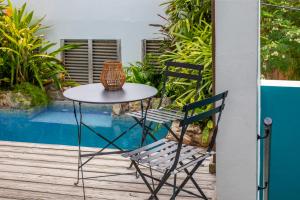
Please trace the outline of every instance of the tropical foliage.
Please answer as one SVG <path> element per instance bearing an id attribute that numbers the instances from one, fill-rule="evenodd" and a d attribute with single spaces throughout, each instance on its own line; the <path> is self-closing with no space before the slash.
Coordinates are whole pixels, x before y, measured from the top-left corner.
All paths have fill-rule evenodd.
<path id="1" fill-rule="evenodd" d="M 212 81 L 213 77 L 212 68 L 212 36 L 211 13 L 211 0 L 170 0 L 162 5 L 167 6 L 166 13 L 167 17 L 165 19 L 167 24 L 159 26 L 161 27 L 160 31 L 166 36 L 167 41 L 163 47 L 165 47 L 163 55 L 160 58 L 161 64 L 168 60 L 182 62 L 196 64 L 200 64 L 204 66 L 202 73 L 203 79 L 201 85 L 200 94 L 196 94 L 196 82 L 183 79 L 179 79 L 173 80 L 167 84 L 167 89 L 169 96 L 173 96 L 175 100 L 175 106 L 179 108 L 186 104 L 202 99 L 206 98 L 212 95 L 213 84 Z M 210 120 L 201 124 L 203 130 L 202 141 L 204 143 L 208 142 L 213 122 Z"/>
<path id="2" fill-rule="evenodd" d="M 49 97 L 48 97 L 46 92 L 40 89 L 39 87 L 26 82 L 24 82 L 20 84 L 15 85 L 14 92 L 19 92 L 24 95 L 29 99 L 30 99 L 30 106 L 44 106 L 48 104 L 49 102 Z"/>
<path id="3" fill-rule="evenodd" d="M 163 41 L 162 48 L 163 53 L 158 59 L 162 66 L 165 61 L 175 61 L 196 64 L 200 64 L 204 66 L 203 73 L 202 72 L 203 78 L 201 90 L 199 95 L 199 100 L 209 96 L 212 94 L 212 36 L 211 13 L 211 4 L 209 0 L 171 0 L 161 5 L 166 7 L 166 17 L 160 16 L 164 18 L 166 23 L 163 25 L 152 24 L 152 26 L 160 27 L 160 32 L 167 38 Z M 187 103 L 195 101 L 194 97 L 196 96 L 196 82 L 183 79 L 172 79 L 167 85 L 166 89 L 167 89 L 168 96 L 173 97 L 175 104 L 172 106 L 181 107 Z M 157 87 L 159 82 L 157 78 L 161 77 L 161 74 L 157 75 L 157 71 L 152 71 L 153 67 L 145 60 L 129 67 L 127 75 L 129 77 L 127 81 L 134 82 L 138 82 L 151 84 Z"/>
<path id="4" fill-rule="evenodd" d="M 0 16 L 4 14 L 4 9 L 5 11 L 6 5 L 4 4 L 4 0 L 0 0 Z"/>
<path id="5" fill-rule="evenodd" d="M 267 0 L 263 2 L 271 5 L 262 4 L 261 11 L 261 55 L 262 57 L 261 62 L 263 78 L 273 79 L 279 77 L 273 77 L 273 72 L 280 72 L 283 76 L 283 78 L 287 79 L 300 80 L 300 11 L 298 10 L 288 9 L 280 7 L 271 6 L 273 5 L 291 7 L 300 9 L 300 2 L 291 0 Z"/>
<path id="6" fill-rule="evenodd" d="M 167 6 L 166 13 L 167 17 L 165 19 L 167 24 L 163 25 L 160 25 L 160 31 L 166 36 L 167 40 L 164 51 L 165 52 L 160 58 L 161 63 L 169 60 L 196 64 L 200 64 L 204 66 L 203 73 L 202 72 L 203 78 L 202 85 L 199 96 L 199 99 L 194 99 L 196 91 L 196 82 L 179 79 L 174 80 L 166 86 L 170 96 L 174 96 L 176 105 L 174 106 L 181 107 L 185 104 L 210 96 L 212 93 L 212 37 L 211 14 L 211 4 L 209 0 L 172 0 L 162 5 Z"/>
<path id="7" fill-rule="evenodd" d="M 200 91 L 199 98 L 202 99 L 211 95 L 212 89 L 212 44 L 211 29 L 211 25 L 203 20 L 198 25 L 192 28 L 193 34 L 189 37 L 182 35 L 176 35 L 177 39 L 172 49 L 173 50 L 167 50 L 166 53 L 161 56 L 161 60 L 164 61 L 170 60 L 188 63 L 196 64 L 200 64 L 204 66 L 202 73 L 203 78 Z M 168 83 L 167 86 L 169 93 L 175 96 L 176 105 L 181 107 L 187 103 L 195 101 L 197 99 L 194 99 L 196 91 L 196 82 L 183 79 L 177 79 L 173 81 Z"/>
<path id="8" fill-rule="evenodd" d="M 162 43 L 162 54 L 158 59 L 164 69 L 163 63 L 166 61 L 175 61 L 196 64 L 200 64 L 204 66 L 202 73 L 203 78 L 201 86 L 200 93 L 196 95 L 196 82 L 194 81 L 178 78 L 173 78 L 167 82 L 166 89 L 167 95 L 174 100 L 172 106 L 179 108 L 183 107 L 183 105 L 211 96 L 213 87 L 212 78 L 213 80 L 212 65 L 212 36 L 211 13 L 211 5 L 210 0 L 170 0 L 162 5 L 167 7 L 166 12 L 166 17 L 160 16 L 167 22 L 163 25 L 152 24 L 152 26 L 160 27 L 160 31 L 166 39 Z M 155 86 L 160 88 L 161 74 L 154 74 L 158 72 L 153 70 L 153 66 L 151 66 L 147 60 L 130 66 L 127 70 L 127 81 L 144 83 Z M 214 123 L 210 120 L 201 124 L 203 131 L 202 142 L 206 143 L 209 139 L 210 133 Z M 194 98 L 198 96 L 198 99 Z"/>
<path id="9" fill-rule="evenodd" d="M 163 18 L 167 21 L 165 25 L 161 25 L 162 29 L 166 36 L 171 40 L 173 44 L 177 41 L 177 36 L 183 35 L 187 37 L 193 37 L 195 34 L 192 29 L 198 26 L 204 20 L 207 22 L 211 22 L 211 4 L 210 0 L 171 0 L 161 5 L 167 6 L 166 12 L 167 18 Z"/>
<path id="10" fill-rule="evenodd" d="M 126 69 L 125 67 L 126 77 L 126 81 L 128 82 L 145 84 L 153 86 L 157 88 L 161 88 L 162 80 L 161 82 L 162 76 L 163 75 L 159 72 L 157 70 L 151 63 L 152 58 L 153 56 L 149 54 L 145 56 L 144 60 L 141 62 L 131 63 Z"/>
<path id="11" fill-rule="evenodd" d="M 52 81 L 56 83 L 59 88 L 60 86 L 61 75 L 65 73 L 65 69 L 60 60 L 55 57 L 62 51 L 74 47 L 72 46 L 64 46 L 54 51 L 50 51 L 56 44 L 47 41 L 40 32 L 47 28 L 41 25 L 43 18 L 39 19 L 34 19 L 34 11 L 26 12 L 26 3 L 20 8 L 14 8 L 12 4 L 8 0 L 8 5 L 3 6 L 1 3 L 2 13 L 3 13 L 0 17 L 0 81 L 1 86 L 6 84 L 12 87 L 17 84 L 28 82 L 38 86 L 42 89 L 44 89 L 43 84 L 46 82 Z"/>
<path id="12" fill-rule="evenodd" d="M 162 55 L 158 59 L 163 71 L 165 61 L 175 61 L 196 64 L 200 64 L 204 66 L 202 74 L 203 76 L 202 86 L 200 92 L 198 95 L 199 99 L 204 99 L 212 94 L 212 36 L 211 13 L 211 4 L 210 0 L 171 0 L 161 5 L 166 7 L 166 17 L 160 16 L 165 20 L 166 24 L 150 24 L 153 26 L 160 27 L 159 31 L 165 38 L 162 45 Z M 167 83 L 166 92 L 174 101 L 173 106 L 181 108 L 185 104 L 195 101 L 196 91 L 196 82 L 183 79 L 173 79 Z M 128 82 L 134 82 L 147 83 L 160 88 L 159 82 L 161 82 L 161 74 L 154 70 L 149 61 L 145 60 L 142 62 L 138 62 L 127 69 Z"/>

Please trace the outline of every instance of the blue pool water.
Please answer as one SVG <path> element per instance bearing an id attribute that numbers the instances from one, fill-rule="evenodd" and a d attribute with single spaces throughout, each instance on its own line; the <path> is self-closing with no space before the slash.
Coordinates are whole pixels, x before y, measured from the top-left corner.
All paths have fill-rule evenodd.
<path id="1" fill-rule="evenodd" d="M 0 140 L 52 144 L 58 144 L 75 146 L 78 144 L 77 139 L 77 127 L 73 112 L 73 108 L 71 104 L 65 103 L 57 104 L 49 106 L 47 108 L 24 111 L 0 110 Z M 107 137 L 111 140 L 119 135 L 123 131 L 130 127 L 135 121 L 131 117 L 123 116 L 113 116 L 112 113 L 111 107 L 107 106 L 99 106 L 83 105 L 83 116 L 84 122 Z M 137 126 L 115 143 L 125 149 L 133 149 L 139 147 L 141 139 L 141 128 Z M 102 147 L 108 144 L 86 128 L 83 128 L 82 145 L 89 147 Z M 167 130 L 163 128 L 159 128 L 155 133 L 155 136 L 160 139 L 166 136 Z M 147 138 L 146 143 L 152 142 L 151 138 Z M 153 127 L 158 125 L 153 123 Z"/>

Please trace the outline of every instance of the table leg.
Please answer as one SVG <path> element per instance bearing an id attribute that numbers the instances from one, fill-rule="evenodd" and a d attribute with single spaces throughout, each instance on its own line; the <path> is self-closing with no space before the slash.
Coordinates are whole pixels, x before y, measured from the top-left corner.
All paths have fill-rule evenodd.
<path id="1" fill-rule="evenodd" d="M 76 102 L 74 100 L 73 103 L 74 114 L 78 130 L 78 156 L 77 177 L 77 181 L 73 184 L 77 185 L 79 184 L 79 180 L 82 179 L 83 188 L 84 186 L 83 166 L 86 164 L 96 156 L 98 155 L 119 154 L 126 152 L 125 150 L 124 150 L 116 144 L 115 143 L 115 142 L 136 126 L 142 123 L 142 120 L 137 121 L 137 123 L 136 123 L 123 132 L 118 136 L 112 140 L 110 140 L 101 134 L 95 131 L 94 129 L 83 122 L 82 105 L 81 101 L 78 104 L 78 108 L 77 110 Z M 85 127 L 92 132 L 102 139 L 108 143 L 104 146 L 100 151 L 93 153 L 82 154 L 81 146 L 82 138 L 82 134 L 83 127 Z M 102 152 L 106 149 L 111 145 L 120 151 L 106 152 Z M 83 162 L 83 160 L 81 160 L 85 157 L 89 157 L 88 159 Z M 82 178 L 80 178 L 80 171 L 81 173 Z"/>
<path id="2" fill-rule="evenodd" d="M 73 109 L 74 115 L 76 122 L 77 127 L 77 131 L 78 147 L 78 159 L 77 174 L 77 179 L 75 183 L 74 184 L 74 185 L 78 185 L 79 181 L 80 165 L 80 151 L 81 149 L 79 144 L 81 143 L 80 130 L 80 126 L 77 115 L 76 105 L 74 101 L 73 102 Z"/>
<path id="3" fill-rule="evenodd" d="M 83 166 L 93 158 L 97 155 L 106 154 L 112 154 L 117 152 L 104 152 L 102 153 L 103 150 L 107 148 L 111 145 L 120 150 L 120 153 L 125 151 L 121 149 L 118 145 L 115 144 L 116 141 L 137 125 L 139 124 L 142 128 L 142 135 L 141 144 L 139 145 L 143 146 L 144 143 L 148 134 L 150 134 L 148 128 L 150 128 L 146 126 L 146 122 L 147 112 L 150 106 L 151 101 L 151 97 L 148 100 L 147 98 L 147 104 L 145 108 L 144 107 L 143 103 L 141 100 L 141 105 L 142 119 L 138 120 L 136 124 L 132 125 L 129 129 L 125 131 L 113 140 L 110 140 L 94 130 L 86 124 L 83 121 L 82 107 L 82 103 L 80 101 L 78 104 L 78 111 L 76 108 L 76 104 L 74 100 L 73 102 L 74 114 L 77 126 L 78 132 L 78 156 L 77 177 L 77 181 L 73 184 L 78 185 L 79 183 L 80 178 L 82 182 L 82 183 L 84 199 L 85 199 L 85 187 L 84 183 Z M 81 146 L 82 138 L 82 132 L 83 126 L 84 126 L 101 138 L 107 142 L 108 144 L 98 152 L 93 154 L 82 154 Z M 83 163 L 82 158 L 87 156 L 91 157 Z M 80 172 L 81 173 L 81 179 L 80 177 Z M 78 115 L 79 112 L 79 117 Z"/>
<path id="4" fill-rule="evenodd" d="M 74 101 L 73 102 L 74 114 L 77 126 L 78 132 L 78 158 L 77 175 L 77 180 L 74 184 L 74 185 L 78 185 L 79 183 L 80 177 L 80 170 L 81 172 L 81 178 L 82 182 L 83 192 L 84 199 L 86 198 L 85 195 L 85 191 L 84 178 L 83 174 L 82 159 L 81 148 L 82 130 L 82 116 L 81 103 L 79 103 L 79 122 L 78 119 L 76 107 L 76 105 Z"/>

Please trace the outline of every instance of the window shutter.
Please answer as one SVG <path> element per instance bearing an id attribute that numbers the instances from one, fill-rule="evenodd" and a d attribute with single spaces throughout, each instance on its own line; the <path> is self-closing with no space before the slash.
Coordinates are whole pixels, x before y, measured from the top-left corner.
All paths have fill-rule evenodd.
<path id="1" fill-rule="evenodd" d="M 151 39 L 153 40 L 145 39 L 142 42 L 142 51 L 143 51 L 142 55 L 142 59 L 144 59 L 146 55 L 148 55 L 150 54 L 151 56 L 149 61 L 151 65 L 160 69 L 160 65 L 158 61 L 158 57 L 161 55 L 162 55 L 161 47 L 163 40 L 157 40 Z"/>
<path id="2" fill-rule="evenodd" d="M 121 44 L 120 40 L 99 40 L 101 39 L 93 40 L 87 40 L 81 39 L 77 40 L 73 39 L 66 39 L 62 40 L 62 44 L 75 44 L 80 46 L 78 48 L 65 51 L 62 55 L 63 61 L 71 79 L 81 84 L 96 83 L 101 82 L 99 77 L 103 67 L 104 62 L 107 60 L 117 60 L 121 61 Z"/>
<path id="3" fill-rule="evenodd" d="M 110 60 L 116 60 L 121 61 L 121 51 L 120 40 L 93 40 L 92 43 L 93 48 L 92 49 L 92 53 L 93 73 L 93 83 L 100 82 L 100 81 L 99 77 L 103 67 L 105 61 Z"/>
<path id="4" fill-rule="evenodd" d="M 63 40 L 62 43 L 66 45 L 69 44 L 74 44 L 78 45 L 78 48 L 65 51 L 62 55 L 63 59 L 63 62 L 69 75 L 71 79 L 81 84 L 85 84 L 89 83 L 89 49 L 88 40 L 87 40 L 66 39 L 68 40 Z"/>

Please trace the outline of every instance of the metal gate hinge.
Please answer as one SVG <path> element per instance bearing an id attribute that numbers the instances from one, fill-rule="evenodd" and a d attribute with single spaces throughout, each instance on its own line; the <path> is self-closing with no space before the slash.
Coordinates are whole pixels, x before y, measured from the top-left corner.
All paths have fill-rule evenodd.
<path id="1" fill-rule="evenodd" d="M 258 190 L 263 190 L 267 189 L 268 185 L 268 181 L 267 183 L 266 181 L 264 187 L 258 186 Z"/>

